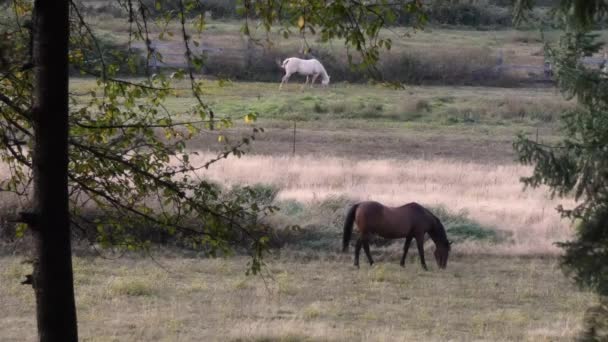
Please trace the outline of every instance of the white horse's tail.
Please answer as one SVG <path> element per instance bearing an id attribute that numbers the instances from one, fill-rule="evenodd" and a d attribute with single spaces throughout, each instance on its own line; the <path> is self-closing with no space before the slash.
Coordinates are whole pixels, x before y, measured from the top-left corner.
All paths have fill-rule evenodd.
<path id="1" fill-rule="evenodd" d="M 280 66 L 281 68 L 285 69 L 286 65 L 287 65 L 291 58 L 287 58 L 287 60 L 286 58 Z"/>

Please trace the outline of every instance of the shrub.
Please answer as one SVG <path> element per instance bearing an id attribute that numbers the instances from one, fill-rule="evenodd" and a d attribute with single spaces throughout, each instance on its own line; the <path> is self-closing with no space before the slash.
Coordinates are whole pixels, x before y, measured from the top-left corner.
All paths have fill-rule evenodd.
<path id="1" fill-rule="evenodd" d="M 509 5 L 505 5 L 501 3 L 489 4 L 487 1 L 479 2 L 470 1 L 469 3 L 455 3 L 441 0 L 436 0 L 427 5 L 427 10 L 429 25 L 434 26 L 442 26 L 446 25 L 455 26 L 463 26 L 476 28 L 489 27 L 512 27 L 512 16 Z M 412 25 L 414 18 L 408 13 L 404 11 L 400 13 L 397 21 L 401 25 Z"/>
<path id="2" fill-rule="evenodd" d="M 112 296 L 151 296 L 156 293 L 155 289 L 150 285 L 150 282 L 143 279 L 129 278 L 122 277 L 118 278 L 113 278 L 108 286 L 108 294 Z"/>
<path id="3" fill-rule="evenodd" d="M 101 53 L 106 65 L 115 65 L 120 66 L 116 74 L 123 75 L 141 75 L 145 73 L 146 65 L 146 60 L 144 52 L 139 49 L 127 46 L 127 44 L 118 44 L 114 43 L 114 37 L 108 35 L 97 38 L 97 45 L 91 44 L 82 50 L 85 61 L 94 61 L 99 59 Z M 90 73 L 91 72 L 101 74 L 100 65 L 92 69 L 78 70 L 71 67 L 70 73 L 74 75 Z M 89 67 L 85 62 L 85 68 Z"/>
<path id="4" fill-rule="evenodd" d="M 313 111 L 316 113 L 325 113 L 327 112 L 327 108 L 323 106 L 320 102 L 315 102 L 314 106 L 313 107 Z"/>
<path id="5" fill-rule="evenodd" d="M 415 107 L 416 111 L 421 112 L 430 112 L 432 109 L 432 107 L 428 100 L 423 99 L 416 101 Z"/>
<path id="6" fill-rule="evenodd" d="M 239 197 L 241 201 L 245 201 L 249 203 L 256 203 L 259 207 L 264 206 L 271 205 L 274 201 L 279 191 L 278 187 L 274 185 L 262 184 L 256 184 L 249 186 L 234 186 L 228 193 L 227 191 L 226 197 L 230 198 L 234 198 Z"/>

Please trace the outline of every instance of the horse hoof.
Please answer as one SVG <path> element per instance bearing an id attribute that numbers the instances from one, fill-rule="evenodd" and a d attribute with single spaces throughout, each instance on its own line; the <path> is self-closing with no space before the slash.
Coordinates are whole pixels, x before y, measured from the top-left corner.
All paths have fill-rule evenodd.
<path id="1" fill-rule="evenodd" d="M 400 263 L 400 266 L 403 268 L 405 268 L 405 263 Z"/>

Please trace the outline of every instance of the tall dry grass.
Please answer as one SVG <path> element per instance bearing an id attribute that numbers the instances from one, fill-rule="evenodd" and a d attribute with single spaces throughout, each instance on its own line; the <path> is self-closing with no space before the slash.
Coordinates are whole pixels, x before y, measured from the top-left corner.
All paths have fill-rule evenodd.
<path id="1" fill-rule="evenodd" d="M 193 259 L 169 256 L 152 259 L 127 257 L 112 259 L 74 257 L 74 267 L 79 334 L 84 341 L 392 341 L 572 341 L 580 330 L 584 310 L 597 302 L 593 294 L 580 292 L 556 269 L 556 260 L 550 259 L 485 257 L 452 257 L 446 271 L 438 271 L 433 263 L 430 272 L 425 272 L 412 257 L 403 270 L 397 263 L 379 263 L 371 267 L 363 264 L 359 271 L 351 265 L 351 255 L 341 255 L 335 259 L 269 258 L 264 278 L 245 276 L 247 257 Z M 31 273 L 31 265 L 22 263 L 19 257 L 0 257 L 0 317 L 1 342 L 36 340 L 35 301 L 32 289 L 19 284 L 25 274 Z"/>
<path id="2" fill-rule="evenodd" d="M 200 171 L 200 175 L 226 186 L 253 184 L 259 183 L 273 185 L 279 188 L 278 198 L 282 200 L 293 200 L 304 203 L 318 202 L 333 196 L 343 196 L 353 201 L 374 200 L 393 206 L 415 201 L 427 206 L 441 206 L 453 213 L 463 212 L 470 219 L 484 226 L 505 232 L 508 238 L 498 245 L 474 242 L 467 242 L 459 246 L 458 251 L 466 253 L 484 253 L 518 255 L 556 254 L 560 251 L 553 243 L 569 239 L 572 233 L 571 222 L 561 218 L 555 209 L 559 203 L 568 206 L 574 205 L 572 199 L 551 198 L 547 188 L 524 190 L 519 178 L 531 173 L 530 168 L 514 164 L 508 165 L 493 165 L 444 159 L 421 159 L 401 160 L 393 159 L 359 160 L 323 156 L 275 156 L 250 155 L 240 158 L 231 158 L 218 162 L 207 170 Z M 15 212 L 20 205 L 16 199 L 4 196 L 1 210 Z M 207 152 L 199 154 L 192 162 L 199 163 L 210 159 L 215 155 Z M 1 174 L 7 175 L 7 170 L 0 169 Z"/>
<path id="3" fill-rule="evenodd" d="M 466 212 L 469 218 L 487 226 L 510 233 L 511 237 L 508 241 L 498 246 L 485 246 L 471 243 L 458 249 L 473 253 L 493 253 L 514 255 L 553 254 L 560 252 L 553 242 L 567 240 L 571 235 L 570 222 L 560 218 L 554 207 L 561 203 L 566 206 L 574 204 L 571 199 L 555 199 L 550 197 L 547 189 L 524 190 L 519 178 L 532 172 L 530 168 L 517 165 L 491 165 L 440 159 L 430 160 L 355 160 L 330 157 L 308 156 L 287 157 L 251 155 L 240 158 L 231 158 L 218 163 L 202 174 L 207 177 L 225 185 L 262 183 L 275 185 L 281 189 L 278 195 L 279 199 L 291 199 L 303 202 L 319 201 L 332 196 L 346 196 L 354 201 L 365 200 L 374 200 L 394 206 L 414 201 L 430 206 L 442 206 L 453 212 Z M 199 157 L 203 159 L 211 157 L 203 154 Z"/>

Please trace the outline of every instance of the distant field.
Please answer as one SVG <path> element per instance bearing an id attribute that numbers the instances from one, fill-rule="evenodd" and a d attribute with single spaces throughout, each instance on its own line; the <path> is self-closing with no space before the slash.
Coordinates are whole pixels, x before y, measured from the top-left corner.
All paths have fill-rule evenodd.
<path id="1" fill-rule="evenodd" d="M 317 84 L 312 88 L 302 89 L 303 77 L 294 75 L 281 92 L 278 88 L 283 72 L 276 69 L 276 82 L 219 82 L 208 80 L 203 82 L 203 98 L 219 115 L 241 117 L 252 111 L 258 112 L 261 120 L 283 120 L 305 122 L 319 121 L 337 127 L 352 128 L 364 121 L 384 127 L 398 127 L 402 124 L 434 124 L 440 126 L 470 126 L 484 125 L 524 127 L 534 126 L 553 127 L 563 111 L 574 108 L 574 101 L 567 101 L 553 88 L 512 88 L 448 86 L 406 86 L 402 89 L 394 89 L 383 85 L 355 84 L 337 81 L 324 88 Z M 183 81 L 176 84 L 176 96 L 168 98 L 167 107 L 175 113 L 185 112 L 195 101 L 190 92 L 189 84 Z M 80 94 L 96 89 L 92 79 L 72 78 L 71 89 Z"/>
<path id="2" fill-rule="evenodd" d="M 351 256 L 328 253 L 290 253 L 287 248 L 280 259 L 269 258 L 264 277 L 244 275 L 246 258 L 194 259 L 186 257 L 161 257 L 157 260 L 167 271 L 148 259 L 126 257 L 116 260 L 85 257 L 76 258 L 74 264 L 80 338 L 84 341 L 395 341 L 409 340 L 440 341 L 571 341 L 581 327 L 581 319 L 585 308 L 595 302 L 592 295 L 576 291 L 561 274 L 552 259 L 506 258 L 472 256 L 451 258 L 446 271 L 439 271 L 433 263 L 429 272 L 422 271 L 416 257 L 410 258 L 404 270 L 398 264 L 398 252 L 387 255 L 371 268 L 364 264 L 358 272 L 352 265 Z M 33 308 L 34 300 L 32 289 L 17 283 L 31 266 L 21 264 L 18 258 L 2 257 L 0 261 L 0 299 L 3 309 L 0 313 L 0 329 L 3 341 L 34 340 L 36 331 Z"/>
<path id="3" fill-rule="evenodd" d="M 559 204 L 572 205 L 572 199 L 553 199 L 544 188 L 524 191 L 519 179 L 532 171 L 516 163 L 512 147 L 514 137 L 520 132 L 547 144 L 559 138 L 559 115 L 576 107 L 547 83 L 540 87 L 484 87 L 406 85 L 402 90 L 377 85 L 347 82 L 336 73 L 329 88 L 299 89 L 303 79 L 294 76 L 283 92 L 277 89 L 282 72 L 275 64 L 274 57 L 285 57 L 298 51 L 303 43 L 297 39 L 284 40 L 272 33 L 276 45 L 264 61 L 267 82 L 240 82 L 235 78 L 220 82 L 206 75 L 203 98 L 220 117 L 233 117 L 236 126 L 224 131 L 205 131 L 190 141 L 187 148 L 200 154 L 191 160 L 201 164 L 252 130 L 241 118 L 252 111 L 258 114 L 257 126 L 264 127 L 243 158 L 223 160 L 199 174 L 228 188 L 248 184 L 276 191 L 274 202 L 281 210 L 265 221 L 274 228 L 272 242 L 283 247 L 271 249 L 262 276 L 245 276 L 247 257 L 241 254 L 212 259 L 191 251 L 154 251 L 154 258 L 130 255 L 112 261 L 79 248 L 74 264 L 80 335 L 84 341 L 381 341 L 404 340 L 445 341 L 571 341 L 580 329 L 584 310 L 597 301 L 592 294 L 576 290 L 558 267 L 559 250 L 553 243 L 572 237 L 570 222 L 561 219 L 554 209 Z M 432 209 L 444 221 L 450 239 L 455 241 L 447 270 L 442 272 L 429 260 L 431 272 L 423 272 L 412 249 L 405 270 L 397 266 L 403 242 L 374 241 L 371 249 L 377 262 L 372 268 L 363 262 L 360 271 L 352 267 L 352 248 L 348 255 L 337 254 L 345 210 L 358 200 L 377 200 L 393 206 L 416 200 Z M 538 33 L 512 30 L 488 31 L 430 29 L 402 39 L 404 28 L 382 33 L 396 37 L 392 52 L 383 55 L 387 61 L 408 53 L 434 67 L 434 76 L 446 74 L 446 83 L 460 82 L 459 75 L 470 75 L 472 70 L 496 66 L 499 58 L 506 64 L 543 65 L 542 44 Z M 0 246 L 0 328 L 2 341 L 35 340 L 34 300 L 31 288 L 18 284 L 32 267 L 20 262 L 26 255 L 19 242 Z M 240 22 L 212 20 L 199 37 L 204 47 L 225 49 L 214 61 L 227 61 L 225 66 L 242 65 L 243 52 L 250 45 L 238 32 Z M 99 34 L 112 43 L 127 43 L 127 21 L 100 15 L 90 20 Z M 192 119 L 186 112 L 195 103 L 184 81 L 167 103 L 168 110 L 185 120 Z M 74 77 L 70 89 L 78 101 L 85 101 L 95 86 L 94 80 Z M 312 37 L 312 46 L 343 60 L 345 51 L 340 41 L 324 45 Z M 162 48 L 181 58 L 177 36 L 166 36 Z M 0 211 L 15 211 L 18 204 L 13 198 L 1 197 Z M 228 144 L 217 142 L 220 134 L 227 136 Z M 159 27 L 152 25 L 153 34 L 159 35 Z M 537 77 L 519 71 L 519 77 Z M 284 229 L 297 224 L 301 230 Z"/>
<path id="4" fill-rule="evenodd" d="M 574 108 L 574 103 L 563 100 L 553 89 L 505 89 L 474 87 L 409 87 L 397 90 L 381 86 L 338 84 L 329 87 L 300 90 L 295 84 L 279 92 L 277 84 L 236 82 L 221 86 L 216 81 L 205 81 L 204 100 L 210 103 L 217 115 L 232 117 L 238 125 L 224 132 L 202 132 L 188 143 L 188 148 L 202 154 L 190 157 L 193 162 L 202 164 L 251 129 L 240 119 L 252 110 L 260 115 L 258 125 L 266 128 L 247 149 L 248 155 L 242 158 L 230 158 L 198 173 L 227 187 L 244 184 L 270 186 L 277 188 L 279 201 L 294 200 L 302 207 L 314 206 L 330 198 L 339 198 L 331 212 L 324 211 L 307 213 L 318 218 L 319 224 L 309 227 L 338 241 L 344 212 L 349 204 L 361 200 L 377 200 L 393 206 L 416 201 L 428 206 L 444 208 L 451 215 L 465 214 L 475 224 L 505 235 L 498 245 L 484 241 L 465 241 L 461 251 L 522 255 L 555 255 L 559 252 L 553 243 L 571 237 L 570 222 L 561 219 L 554 209 L 560 203 L 571 205 L 571 199 L 551 199 L 544 189 L 523 191 L 519 178 L 530 174 L 531 168 L 515 165 L 512 143 L 517 133 L 523 132 L 542 142 L 552 142 L 558 137 L 558 118 L 564 110 Z M 193 102 L 184 83 L 179 83 L 176 97 L 170 98 L 167 108 L 176 114 L 187 113 Z M 277 229 L 294 224 L 310 224 L 305 212 L 293 215 L 280 213 L 273 225 Z M 90 80 L 73 78 L 72 91 L 83 94 L 95 87 Z M 228 136 L 228 144 L 217 142 L 219 133 Z M 296 124 L 295 155 L 293 129 Z M 192 119 L 186 114 L 181 114 L 184 120 Z"/>
<path id="5" fill-rule="evenodd" d="M 384 79 L 412 84 L 517 86 L 525 86 L 552 83 L 544 74 L 543 39 L 538 31 L 509 29 L 495 30 L 484 30 L 450 29 L 429 27 L 424 30 L 414 32 L 409 28 L 396 27 L 382 31 L 381 35 L 393 41 L 391 50 L 382 52 L 379 65 Z M 255 44 L 241 34 L 242 22 L 234 20 L 208 20 L 204 30 L 200 32 L 190 29 L 192 38 L 198 45 L 192 48 L 195 53 L 203 53 L 206 60 L 204 70 L 209 75 L 226 77 L 235 80 L 272 81 L 272 73 L 279 70 L 275 62 L 291 56 L 317 57 L 323 62 L 335 81 L 365 82 L 365 73 L 352 71 L 347 64 L 347 51 L 342 41 L 322 42 L 317 36 L 309 35 L 305 41 L 295 35 L 285 40 L 276 27 L 268 34 L 260 30 L 256 30 L 255 23 L 251 24 L 252 36 L 260 41 Z M 163 62 L 159 64 L 171 67 L 184 66 L 184 48 L 177 24 L 155 24 L 151 23 L 149 27 L 151 39 L 156 50 L 163 55 Z M 124 19 L 101 15 L 89 18 L 90 23 L 100 37 L 115 44 L 126 44 L 129 40 L 129 23 Z M 555 41 L 557 33 L 550 30 L 545 32 L 545 41 Z M 304 45 L 312 49 L 312 55 L 303 56 Z M 135 41 L 132 46 L 143 49 L 143 43 Z M 596 56 L 598 65 L 601 60 L 601 53 Z M 599 35 L 606 36 L 606 32 L 601 31 Z"/>
<path id="6" fill-rule="evenodd" d="M 574 108 L 574 103 L 563 99 L 555 90 L 548 88 L 440 87 L 409 86 L 404 89 L 395 90 L 379 85 L 356 85 L 344 83 L 333 84 L 328 88 L 300 89 L 301 79 L 295 78 L 283 91 L 278 91 L 278 83 L 233 82 L 221 87 L 216 81 L 207 81 L 204 86 L 204 98 L 219 116 L 233 117 L 237 126 L 223 133 L 235 139 L 249 130 L 242 122 L 242 117 L 251 111 L 259 113 L 258 126 L 266 128 L 266 133 L 259 135 L 251 149 L 252 153 L 278 155 L 291 153 L 293 145 L 293 125 L 296 124 L 296 154 L 321 154 L 352 158 L 428 158 L 437 157 L 454 159 L 510 163 L 514 160 L 512 142 L 517 133 L 524 132 L 546 142 L 556 140 L 559 116 L 565 110 Z M 194 103 L 186 84 L 182 83 L 176 97 L 170 98 L 166 106 L 176 114 L 185 113 Z M 217 141 L 218 132 L 201 134 L 192 141 L 190 147 L 194 149 L 217 150 L 223 148 Z M 82 93 L 94 89 L 94 84 L 90 79 L 72 79 L 72 91 Z"/>

